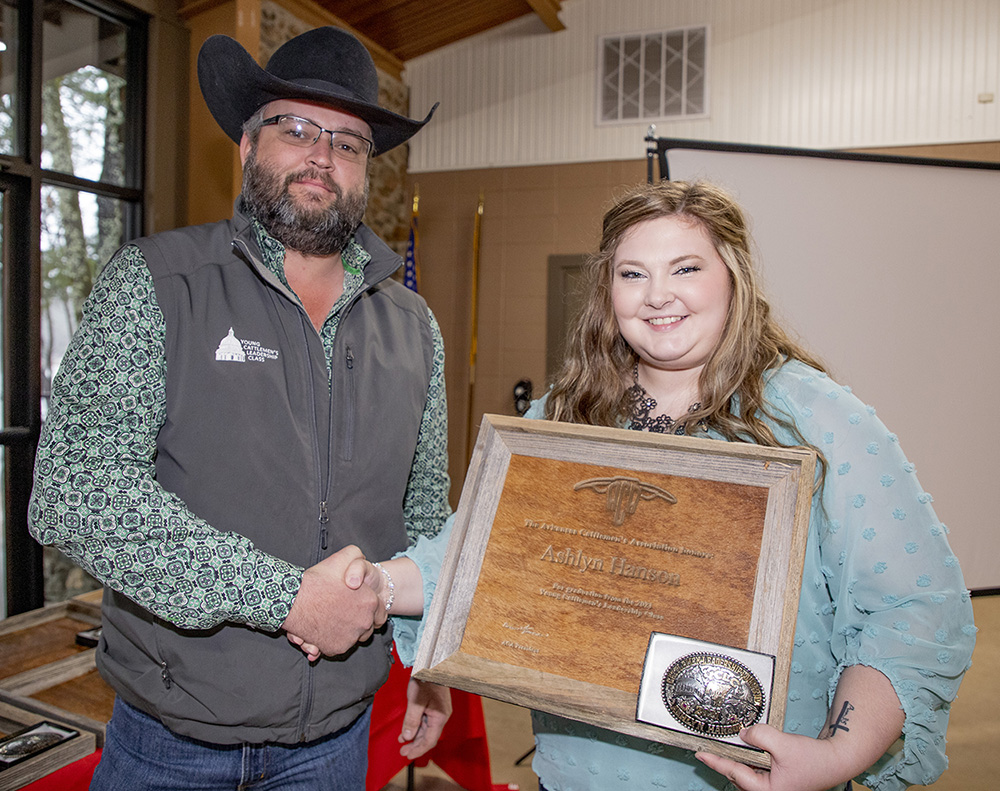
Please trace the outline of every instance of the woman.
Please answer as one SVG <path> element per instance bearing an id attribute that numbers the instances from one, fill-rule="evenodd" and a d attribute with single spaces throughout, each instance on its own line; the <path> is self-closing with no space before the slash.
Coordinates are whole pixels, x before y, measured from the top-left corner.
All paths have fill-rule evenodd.
<path id="1" fill-rule="evenodd" d="M 636 188 L 618 200 L 605 217 L 601 245 L 586 271 L 586 303 L 569 338 L 567 361 L 548 395 L 533 405 L 527 417 L 701 436 L 773 446 L 812 446 L 821 456 L 812 507 L 783 732 L 761 724 L 741 732 L 743 740 L 772 754 L 772 770 L 766 773 L 713 755 L 689 752 L 538 712 L 533 715 L 537 751 L 532 764 L 544 791 L 695 791 L 727 788 L 728 780 L 744 791 L 820 791 L 844 788 L 858 774 L 874 791 L 887 791 L 933 782 L 946 766 L 944 740 L 949 704 L 969 663 L 975 634 L 969 597 L 944 531 L 895 438 L 863 403 L 829 377 L 822 365 L 777 326 L 756 281 L 746 219 L 724 191 L 704 183 L 663 182 Z M 387 573 L 396 579 L 393 615 L 418 615 L 436 577 L 446 532 L 436 541 L 422 541 L 403 558 L 385 563 L 381 574 L 369 568 L 366 579 L 379 586 Z"/>
<path id="2" fill-rule="evenodd" d="M 746 220 L 732 198 L 712 185 L 663 182 L 631 190 L 605 216 L 600 251 L 591 259 L 586 276 L 586 302 L 568 342 L 567 360 L 550 393 L 528 413 L 529 417 L 701 436 L 773 446 L 809 445 L 820 453 L 821 464 L 812 509 L 784 732 L 759 724 L 740 734 L 744 741 L 772 753 L 772 771 L 762 772 L 710 754 L 692 754 L 541 713 L 533 715 L 537 749 L 533 765 L 547 791 L 634 789 L 720 789 L 730 780 L 744 791 L 817 791 L 840 787 L 868 769 L 864 782 L 879 791 L 932 782 L 946 766 L 944 739 L 949 703 L 970 660 L 975 630 L 968 593 L 941 526 L 897 443 L 872 410 L 828 377 L 822 365 L 778 327 L 757 284 Z"/>

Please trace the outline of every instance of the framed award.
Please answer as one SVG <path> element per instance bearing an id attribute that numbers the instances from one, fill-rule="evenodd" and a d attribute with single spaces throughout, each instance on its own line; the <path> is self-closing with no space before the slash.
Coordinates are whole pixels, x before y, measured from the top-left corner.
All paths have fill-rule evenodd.
<path id="1" fill-rule="evenodd" d="M 480 430 L 414 669 L 420 678 L 660 742 L 721 754 L 752 765 L 768 767 L 770 756 L 741 742 L 738 730 L 758 722 L 782 724 L 816 460 L 814 451 L 485 415 Z"/>

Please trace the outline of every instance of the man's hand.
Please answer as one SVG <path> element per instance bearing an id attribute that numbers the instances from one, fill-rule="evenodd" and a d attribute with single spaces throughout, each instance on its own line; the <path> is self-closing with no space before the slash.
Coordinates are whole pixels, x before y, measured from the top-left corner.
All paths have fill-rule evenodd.
<path id="1" fill-rule="evenodd" d="M 364 585 L 372 589 L 384 606 L 386 602 L 386 593 L 384 589 L 384 575 L 370 562 L 360 554 L 348 563 L 344 575 L 344 583 L 349 590 L 356 590 Z M 316 661 L 323 653 L 319 647 L 298 635 L 287 633 L 289 641 L 300 648 L 308 657 L 310 661 Z"/>
<path id="2" fill-rule="evenodd" d="M 379 598 L 382 602 L 384 607 L 388 600 L 388 589 L 385 583 L 386 577 L 374 564 L 362 557 L 354 560 L 350 563 L 345 573 L 345 583 L 349 588 L 356 589 L 363 585 L 369 587 Z"/>
<path id="3" fill-rule="evenodd" d="M 359 547 L 351 545 L 337 552 L 304 572 L 299 591 L 283 626 L 292 642 L 302 647 L 311 660 L 321 655 L 335 656 L 344 653 L 357 643 L 368 639 L 374 631 L 385 623 L 386 615 L 384 604 L 370 586 L 364 584 L 363 565 L 351 562 L 364 557 Z"/>
<path id="4" fill-rule="evenodd" d="M 452 713 L 451 692 L 449 688 L 427 682 L 420 681 L 411 677 L 408 684 L 407 693 L 408 704 L 404 718 L 402 731 L 398 739 L 403 746 L 400 751 L 401 755 L 411 761 L 423 755 L 437 745 L 444 726 Z"/>

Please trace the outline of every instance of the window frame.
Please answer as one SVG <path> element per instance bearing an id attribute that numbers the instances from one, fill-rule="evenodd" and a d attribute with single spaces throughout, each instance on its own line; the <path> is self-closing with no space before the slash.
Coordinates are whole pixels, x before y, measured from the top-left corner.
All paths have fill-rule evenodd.
<path id="1" fill-rule="evenodd" d="M 123 240 L 139 236 L 144 228 L 146 163 L 145 154 L 148 64 L 147 57 L 150 16 L 132 7 L 107 0 L 61 0 L 86 11 L 111 20 L 127 29 L 125 117 L 123 139 L 125 186 L 95 181 L 41 168 L 42 141 L 41 126 L 43 1 L 18 0 L 18 63 L 15 136 L 16 154 L 0 154 L 0 189 L 3 193 L 3 337 L 2 341 L 4 422 L 0 434 L 0 450 L 4 455 L 3 497 L 6 612 L 0 611 L 0 618 L 38 608 L 44 604 L 43 551 L 27 531 L 27 519 L 35 453 L 41 426 L 41 195 L 43 187 L 61 187 L 118 199 L 123 203 Z"/>

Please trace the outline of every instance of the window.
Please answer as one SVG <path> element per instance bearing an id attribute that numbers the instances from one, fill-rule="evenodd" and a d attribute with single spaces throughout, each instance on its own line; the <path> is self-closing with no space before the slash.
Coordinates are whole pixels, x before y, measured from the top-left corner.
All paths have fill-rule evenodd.
<path id="1" fill-rule="evenodd" d="M 53 601 L 81 591 L 83 574 L 52 550 L 42 551 L 27 534 L 27 504 L 30 495 L 33 453 L 52 380 L 96 276 L 112 252 L 141 229 L 145 85 L 146 17 L 126 7 L 103 2 L 0 0 L 0 233 L 4 303 L 0 305 L 3 422 L 0 432 L 4 485 L 0 494 L 0 552 L 6 572 L 6 586 L 0 586 L 0 616 L 41 606 L 44 597 Z"/>
<path id="2" fill-rule="evenodd" d="M 665 120 L 705 116 L 708 112 L 706 77 L 707 27 L 694 27 L 677 30 L 601 37 L 599 49 L 600 65 L 599 71 L 598 124 L 627 122 Z"/>

